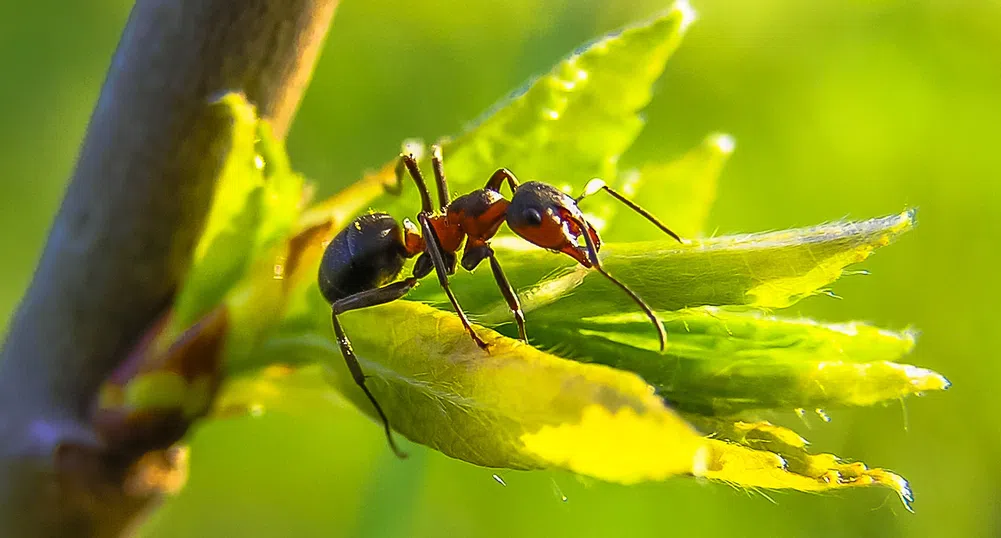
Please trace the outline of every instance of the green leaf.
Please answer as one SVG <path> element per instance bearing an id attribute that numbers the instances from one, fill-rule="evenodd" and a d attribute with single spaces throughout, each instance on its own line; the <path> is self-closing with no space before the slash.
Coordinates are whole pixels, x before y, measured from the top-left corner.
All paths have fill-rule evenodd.
<path id="1" fill-rule="evenodd" d="M 785 231 L 713 238 L 682 244 L 669 240 L 603 245 L 601 252 L 605 267 L 657 310 L 672 310 L 700 306 L 747 306 L 761 308 L 783 308 L 817 292 L 839 278 L 847 266 L 863 261 L 877 248 L 887 245 L 914 226 L 915 211 L 910 210 L 900 214 L 864 221 L 842 222 Z M 630 299 L 600 275 L 574 264 L 568 257 L 554 254 L 520 242 L 497 240 L 494 245 L 504 269 L 515 287 L 534 283 L 519 294 L 530 325 L 535 318 L 543 328 L 550 319 L 574 319 L 587 312 L 635 312 L 637 307 Z M 471 274 L 459 271 L 452 279 L 465 306 L 484 323 L 503 323 L 510 320 L 510 314 L 489 274 Z M 444 305 L 447 301 L 439 287 L 427 286 L 412 292 L 411 298 Z"/>
<path id="2" fill-rule="evenodd" d="M 272 252 L 285 241 L 298 217 L 303 185 L 302 179 L 291 171 L 283 144 L 275 140 L 267 123 L 258 120 L 255 109 L 242 94 L 229 93 L 210 105 L 231 118 L 230 147 L 226 162 L 216 184 L 216 189 L 203 234 L 196 247 L 192 264 L 174 306 L 171 333 L 175 334 L 187 327 L 223 300 L 260 260 L 261 256 L 271 256 L 266 262 L 273 267 L 280 267 L 280 256 Z"/>
<path id="3" fill-rule="evenodd" d="M 304 200 L 304 179 L 291 169 L 284 143 L 275 137 L 270 124 L 261 120 L 257 124 L 257 141 L 253 149 L 256 153 L 254 162 L 256 168 L 262 173 L 263 191 L 260 199 L 262 218 L 256 233 L 254 254 L 259 255 L 286 241 L 300 214 Z"/>
<path id="4" fill-rule="evenodd" d="M 916 338 L 912 332 L 897 333 L 858 323 L 827 325 L 807 320 L 790 320 L 746 312 L 707 307 L 660 314 L 670 335 L 666 354 L 658 353 L 648 320 L 641 314 L 607 314 L 560 320 L 546 318 L 546 331 L 537 331 L 536 346 L 559 348 L 561 355 L 635 372 L 658 388 L 658 393 L 679 409 L 711 415 L 729 415 L 746 409 L 809 409 L 842 406 L 865 406 L 947 388 L 950 384 L 941 375 L 925 369 L 893 362 L 911 352 Z"/>
<path id="5" fill-rule="evenodd" d="M 690 8 L 674 7 L 660 16 L 614 33 L 585 46 L 493 108 L 478 122 L 453 140 L 444 140 L 443 150 L 450 188 L 453 193 L 463 193 L 483 186 L 494 171 L 502 166 L 510 168 L 522 180 L 541 180 L 560 186 L 582 186 L 587 179 L 600 176 L 614 185 L 620 156 L 633 142 L 644 125 L 638 113 L 650 101 L 652 84 L 662 75 L 666 61 L 677 47 L 693 17 Z M 379 206 L 393 213 L 412 215 L 419 206 L 409 185 L 402 199 L 383 197 Z M 613 207 L 605 206 L 602 218 L 610 216 Z"/>
<path id="6" fill-rule="evenodd" d="M 196 247 L 192 264 L 176 300 L 169 327 L 162 338 L 168 341 L 218 305 L 226 301 L 233 321 L 227 345 L 227 353 L 247 353 L 263 332 L 277 324 L 280 318 L 284 292 L 281 280 L 287 239 L 299 216 L 303 195 L 303 179 L 291 170 L 283 143 L 275 139 L 267 122 L 258 120 L 255 109 L 242 94 L 229 93 L 210 105 L 232 119 L 229 154 L 219 178 L 204 232 Z"/>
<path id="7" fill-rule="evenodd" d="M 254 149 L 258 122 L 254 109 L 241 94 L 229 93 L 210 105 L 233 120 L 230 136 L 231 149 L 219 178 L 203 234 L 196 246 L 191 267 L 175 302 L 170 334 L 178 334 L 221 301 L 231 286 L 242 277 L 253 255 L 255 236 L 261 221 L 261 195 L 263 180 L 256 164 L 257 155 Z"/>
<path id="8" fill-rule="evenodd" d="M 652 85 L 662 74 L 666 61 L 677 47 L 690 21 L 690 13 L 676 8 L 659 17 L 610 35 L 587 45 L 536 80 L 521 94 L 505 103 L 484 121 L 446 146 L 449 170 L 458 180 L 455 187 L 470 189 L 480 185 L 500 163 L 519 163 L 516 172 L 524 179 L 538 179 L 554 183 L 575 182 L 592 177 L 615 178 L 617 158 L 632 144 L 643 125 L 637 113 L 649 103 Z"/>
<path id="9" fill-rule="evenodd" d="M 722 169 L 735 147 L 735 140 L 729 135 L 717 133 L 706 137 L 701 144 L 678 159 L 665 163 L 649 163 L 625 178 L 621 187 L 623 193 L 633 200 L 641 201 L 644 209 L 661 218 L 670 229 L 682 237 L 691 238 L 697 237 L 705 231 L 710 210 L 716 197 L 717 181 Z M 612 222 L 607 222 L 602 235 L 606 241 L 638 241 L 663 239 L 663 233 L 634 212 L 624 210 L 617 213 Z"/>

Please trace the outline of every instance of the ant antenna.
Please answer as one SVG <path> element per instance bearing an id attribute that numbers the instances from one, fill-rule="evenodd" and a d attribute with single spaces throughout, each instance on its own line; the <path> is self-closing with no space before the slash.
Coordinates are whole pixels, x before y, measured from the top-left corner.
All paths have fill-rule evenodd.
<path id="1" fill-rule="evenodd" d="M 658 333 L 661 354 L 665 351 L 667 342 L 667 333 L 662 323 L 650 306 L 642 300 L 639 296 L 620 281 L 615 278 L 602 267 L 597 254 L 597 248 L 591 235 L 591 230 L 584 220 L 583 234 L 592 266 L 600 273 L 627 294 L 644 312 L 654 325 Z"/>
<path id="2" fill-rule="evenodd" d="M 634 211 L 642 216 L 680 243 L 685 243 L 678 235 L 661 222 L 653 215 L 621 194 L 611 188 L 600 178 L 594 178 L 588 182 L 582 194 L 575 200 L 579 204 L 581 200 L 601 190 L 605 191 L 613 197 L 621 202 Z"/>

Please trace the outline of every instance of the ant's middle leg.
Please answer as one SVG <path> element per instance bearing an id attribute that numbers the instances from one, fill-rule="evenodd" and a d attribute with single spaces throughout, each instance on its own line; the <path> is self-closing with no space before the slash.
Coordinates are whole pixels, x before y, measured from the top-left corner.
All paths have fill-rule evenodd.
<path id="1" fill-rule="evenodd" d="M 522 341 L 527 343 L 527 338 L 525 326 L 525 317 L 517 295 L 503 271 L 492 248 L 487 244 L 482 244 L 477 246 L 467 247 L 464 252 L 462 260 L 462 267 L 471 272 L 484 259 L 489 259 L 492 272 L 496 282 L 515 320 L 519 333 L 519 337 Z"/>

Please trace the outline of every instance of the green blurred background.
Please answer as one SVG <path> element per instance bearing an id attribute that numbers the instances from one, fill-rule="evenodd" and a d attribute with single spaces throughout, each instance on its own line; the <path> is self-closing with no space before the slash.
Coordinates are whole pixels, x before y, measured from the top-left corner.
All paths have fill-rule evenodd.
<path id="1" fill-rule="evenodd" d="M 320 398 L 307 416 L 266 415 L 208 423 L 193 436 L 190 486 L 147 525 L 149 536 L 796 536 L 1001 536 L 1001 420 L 995 391 L 1001 370 L 989 338 L 997 326 L 1001 161 L 995 148 L 1001 121 L 1001 3 L 994 1 L 694 1 L 699 19 L 672 60 L 646 115 L 649 126 L 627 157 L 633 163 L 678 155 L 716 129 L 734 134 L 738 149 L 724 172 L 712 221 L 721 233 L 807 225 L 848 216 L 862 218 L 919 206 L 919 229 L 864 264 L 873 275 L 848 277 L 834 286 L 843 301 L 823 297 L 806 300 L 785 313 L 829 320 L 865 319 L 890 328 L 918 327 L 924 334 L 909 362 L 940 371 L 954 382 L 951 391 L 880 408 L 830 411 L 834 422 L 811 421 L 811 430 L 781 414 L 768 417 L 795 425 L 822 451 L 830 451 L 896 470 L 909 479 L 916 493 L 915 515 L 907 514 L 890 491 L 865 490 L 826 495 L 751 492 L 686 479 L 629 487 L 582 481 L 567 474 L 506 472 L 503 487 L 486 471 L 410 444 L 411 460 L 398 462 L 386 448 L 379 428 L 338 399 Z M 509 0 L 502 2 L 344 0 L 288 143 L 295 165 L 329 194 L 393 155 L 404 137 L 434 138 L 456 132 L 492 103 L 591 37 L 654 13 L 669 5 L 661 0 Z M 5 325 L 31 275 L 131 2 L 119 0 L 4 2 L 0 22 L 0 161 L 3 165 L 0 249 L 0 317 Z"/>

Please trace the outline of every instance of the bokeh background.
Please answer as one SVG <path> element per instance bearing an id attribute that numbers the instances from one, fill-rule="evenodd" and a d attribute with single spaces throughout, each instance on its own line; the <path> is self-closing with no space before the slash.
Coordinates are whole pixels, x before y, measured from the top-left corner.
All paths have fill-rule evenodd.
<path id="1" fill-rule="evenodd" d="M 865 218 L 919 206 L 919 229 L 865 263 L 872 275 L 847 277 L 834 286 L 844 300 L 812 297 L 785 313 L 833 320 L 864 319 L 894 329 L 914 326 L 924 333 L 909 362 L 943 372 L 954 384 L 951 391 L 880 408 L 830 411 L 832 423 L 795 424 L 821 449 L 894 469 L 909 478 L 918 498 L 912 516 L 885 490 L 861 490 L 829 495 L 745 491 L 685 479 L 628 487 L 583 481 L 560 473 L 503 473 L 504 487 L 486 471 L 411 444 L 411 460 L 398 462 L 386 448 L 379 428 L 335 398 L 298 417 L 267 414 L 206 424 L 193 437 L 190 485 L 149 523 L 144 534 L 157 537 L 222 536 L 771 536 L 1001 536 L 1001 417 L 996 390 L 1001 374 L 996 346 L 999 294 L 1001 161 L 997 148 L 1001 118 L 1001 3 L 994 1 L 694 0 L 699 20 L 671 61 L 646 114 L 648 126 L 627 161 L 661 160 L 679 154 L 716 129 L 734 134 L 738 148 L 724 172 L 712 221 L 720 233 L 775 229 L 848 217 Z M 328 195 L 394 155 L 404 137 L 434 138 L 452 133 L 530 76 L 546 69 L 579 43 L 665 8 L 665 0 L 508 0 L 504 2 L 344 0 L 289 140 L 293 162 Z M 3 0 L 0 4 L 0 250 L 0 322 L 6 323 L 31 275 L 131 2 L 124 0 Z"/>

